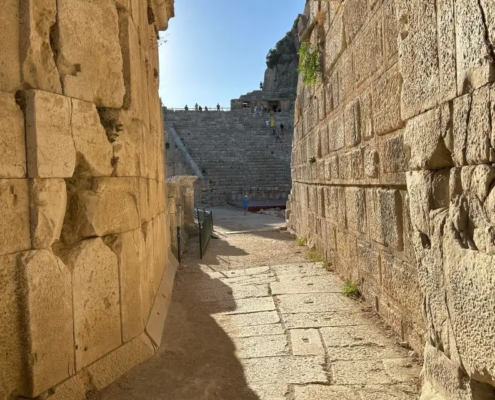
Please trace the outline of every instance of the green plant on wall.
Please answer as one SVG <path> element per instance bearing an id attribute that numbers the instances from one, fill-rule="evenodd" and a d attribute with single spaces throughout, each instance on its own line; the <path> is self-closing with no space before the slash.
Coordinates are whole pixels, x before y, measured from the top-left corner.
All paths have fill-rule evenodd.
<path id="1" fill-rule="evenodd" d="M 303 81 L 306 86 L 313 86 L 321 75 L 322 71 L 320 52 L 318 47 L 306 42 L 301 44 L 298 54 L 299 54 L 299 73 L 303 73 Z"/>

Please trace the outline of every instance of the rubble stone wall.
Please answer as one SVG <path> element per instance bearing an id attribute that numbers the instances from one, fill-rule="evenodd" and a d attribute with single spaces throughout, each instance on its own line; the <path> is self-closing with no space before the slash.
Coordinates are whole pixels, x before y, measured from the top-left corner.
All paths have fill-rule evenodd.
<path id="1" fill-rule="evenodd" d="M 293 187 L 289 204 L 290 225 L 300 237 L 304 237 L 331 261 L 337 272 L 358 285 L 366 300 L 414 349 L 424 354 L 424 381 L 422 399 L 494 399 L 495 365 L 493 332 L 495 328 L 494 212 L 495 110 L 495 3 L 487 0 L 346 0 L 342 2 L 308 1 L 305 9 L 306 23 L 299 32 L 324 52 L 324 75 L 315 87 L 306 88 L 299 78 L 292 160 Z"/>
<path id="2" fill-rule="evenodd" d="M 157 33 L 166 28 L 173 13 L 173 0 L 1 0 L 0 69 L 0 399 L 22 398 L 84 399 L 154 353 L 160 339 L 165 312 L 170 296 L 177 261 L 171 253 L 165 190 L 164 145 L 161 109 L 158 94 L 158 64 Z"/>

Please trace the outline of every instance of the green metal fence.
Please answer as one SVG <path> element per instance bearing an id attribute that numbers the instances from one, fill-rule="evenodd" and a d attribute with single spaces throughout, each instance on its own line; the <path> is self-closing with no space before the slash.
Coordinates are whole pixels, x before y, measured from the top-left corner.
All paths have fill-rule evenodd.
<path id="1" fill-rule="evenodd" d="M 199 238 L 200 254 L 200 258 L 202 259 L 210 240 L 211 236 L 213 232 L 213 216 L 212 212 L 204 209 L 196 209 L 197 216 L 199 228 Z"/>

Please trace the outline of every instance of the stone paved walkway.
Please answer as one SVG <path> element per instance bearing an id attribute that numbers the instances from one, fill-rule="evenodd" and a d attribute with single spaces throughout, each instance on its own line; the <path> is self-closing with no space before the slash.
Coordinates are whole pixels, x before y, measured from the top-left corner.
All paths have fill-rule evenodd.
<path id="1" fill-rule="evenodd" d="M 398 340 L 377 324 L 375 319 L 363 311 L 361 304 L 342 295 L 343 282 L 319 263 L 304 262 L 304 254 L 287 232 L 280 231 L 231 234 L 236 224 L 243 231 L 278 227 L 282 222 L 273 217 L 253 215 L 244 217 L 238 211 L 228 208 L 217 211 L 216 226 L 220 239 L 212 241 L 208 257 L 202 262 L 189 261 L 179 272 L 161 348 L 157 356 L 132 371 L 101 394 L 102 399 L 184 400 L 188 399 L 263 400 L 333 400 L 401 400 L 416 399 L 419 366 L 408 357 L 408 351 L 398 345 Z M 256 254 L 263 265 L 256 263 Z"/>

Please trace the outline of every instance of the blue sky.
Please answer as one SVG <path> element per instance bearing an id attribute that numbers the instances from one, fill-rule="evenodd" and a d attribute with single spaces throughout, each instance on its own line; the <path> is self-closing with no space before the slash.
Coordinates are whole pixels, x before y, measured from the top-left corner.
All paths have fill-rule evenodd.
<path id="1" fill-rule="evenodd" d="M 306 0 L 175 0 L 175 18 L 170 20 L 168 30 L 160 35 L 168 42 L 160 45 L 160 95 L 164 104 L 169 107 L 183 108 L 186 103 L 190 108 L 197 102 L 203 106 L 216 106 L 217 102 L 226 107 L 230 107 L 230 100 L 248 92 L 259 88 L 259 82 L 263 80 L 266 67 L 265 58 L 269 50 L 290 30 L 297 15 L 303 12 Z"/>

